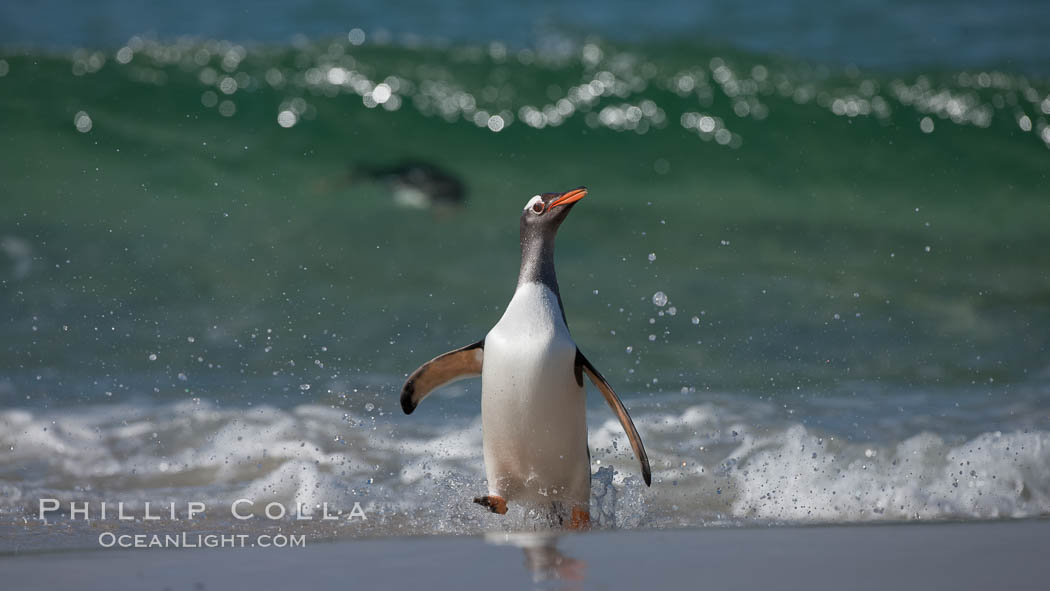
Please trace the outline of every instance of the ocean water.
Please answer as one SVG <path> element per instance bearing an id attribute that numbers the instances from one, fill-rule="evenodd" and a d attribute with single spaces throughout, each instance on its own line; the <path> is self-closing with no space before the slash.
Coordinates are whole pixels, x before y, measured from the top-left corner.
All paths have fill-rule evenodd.
<path id="1" fill-rule="evenodd" d="M 16 540 L 34 533 L 38 498 L 142 505 L 196 500 L 222 504 L 241 497 L 346 510 L 361 501 L 372 514 L 367 525 L 335 530 L 332 535 L 471 533 L 503 524 L 468 502 L 483 488 L 478 382 L 460 382 L 429 398 L 410 418 L 399 410 L 398 391 L 406 373 L 440 352 L 476 341 L 497 321 L 517 279 L 519 209 L 533 194 L 587 185 L 590 191 L 559 232 L 557 262 L 562 294 L 574 338 L 625 400 L 647 445 L 655 479 L 646 490 L 619 425 L 593 391 L 590 406 L 595 516 L 602 528 L 1030 517 L 1050 514 L 1050 84 L 1041 63 L 1027 59 L 1026 29 L 1003 42 L 945 41 L 958 51 L 908 58 L 832 40 L 837 58 L 818 59 L 820 35 L 802 35 L 793 55 L 734 37 L 663 35 L 582 20 L 569 27 L 601 33 L 485 36 L 407 36 L 354 28 L 259 33 L 264 43 L 218 37 L 175 38 L 184 29 L 124 38 L 101 26 L 86 38 L 45 31 L 36 47 L 20 36 L 0 57 L 0 335 L 0 516 Z M 398 208 L 386 185 L 347 183 L 352 165 L 429 161 L 460 176 L 470 190 L 465 207 L 435 211 Z M 528 524 L 528 515 L 511 514 L 510 527 Z"/>

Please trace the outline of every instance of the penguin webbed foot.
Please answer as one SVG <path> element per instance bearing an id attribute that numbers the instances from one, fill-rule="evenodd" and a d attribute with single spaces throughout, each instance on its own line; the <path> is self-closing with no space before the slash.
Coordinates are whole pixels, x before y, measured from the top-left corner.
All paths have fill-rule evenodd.
<path id="1" fill-rule="evenodd" d="M 498 495 L 487 495 L 480 497 L 474 497 L 473 502 L 489 509 L 491 512 L 503 515 L 507 513 L 507 501 Z"/>
<path id="2" fill-rule="evenodd" d="M 589 510 L 578 506 L 572 508 L 571 519 L 568 529 L 579 531 L 584 531 L 590 529 L 590 517 Z"/>

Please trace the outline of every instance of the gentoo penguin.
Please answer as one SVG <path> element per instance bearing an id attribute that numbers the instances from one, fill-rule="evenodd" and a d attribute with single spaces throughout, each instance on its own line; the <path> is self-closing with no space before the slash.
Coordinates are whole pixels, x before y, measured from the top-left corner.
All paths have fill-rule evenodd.
<path id="1" fill-rule="evenodd" d="M 578 528 L 589 524 L 590 467 L 585 410 L 584 373 L 593 382 L 619 419 L 640 462 L 645 483 L 651 486 L 651 471 L 642 441 L 627 411 L 609 384 L 578 348 L 569 333 L 554 267 L 554 245 L 556 232 L 576 202 L 587 196 L 584 186 L 564 193 L 547 193 L 530 198 L 520 218 L 521 265 L 516 290 L 501 319 L 482 340 L 432 359 L 412 373 L 403 386 L 400 401 L 405 414 L 411 414 L 423 398 L 435 389 L 458 379 L 482 376 L 483 450 L 489 493 L 473 500 L 496 513 L 505 514 L 508 502 L 517 503 L 550 516 L 555 523 Z"/>
<path id="2" fill-rule="evenodd" d="M 362 180 L 378 181 L 389 184 L 395 204 L 403 207 L 421 209 L 439 207 L 460 206 L 465 202 L 466 190 L 462 181 L 453 174 L 433 164 L 421 161 L 409 160 L 392 165 L 378 166 L 359 164 L 351 168 L 348 181 L 352 183 Z"/>

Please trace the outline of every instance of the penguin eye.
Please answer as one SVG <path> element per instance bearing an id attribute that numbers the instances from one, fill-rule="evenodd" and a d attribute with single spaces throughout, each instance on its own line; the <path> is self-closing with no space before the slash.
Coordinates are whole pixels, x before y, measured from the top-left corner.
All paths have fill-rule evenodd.
<path id="1" fill-rule="evenodd" d="M 545 207 L 542 201 L 536 201 L 532 207 L 532 211 L 537 214 L 543 213 Z"/>

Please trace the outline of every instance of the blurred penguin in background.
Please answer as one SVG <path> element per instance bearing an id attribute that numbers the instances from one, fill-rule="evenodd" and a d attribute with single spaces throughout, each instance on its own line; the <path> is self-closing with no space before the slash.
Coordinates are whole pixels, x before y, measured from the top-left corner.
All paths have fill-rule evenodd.
<path id="1" fill-rule="evenodd" d="M 406 160 L 394 164 L 376 165 L 359 163 L 351 166 L 347 179 L 348 184 L 353 185 L 366 182 L 379 183 L 388 186 L 394 203 L 401 207 L 415 209 L 429 209 L 439 212 L 451 212 L 465 205 L 467 191 L 463 181 L 454 174 L 433 164 L 417 160 Z"/>

